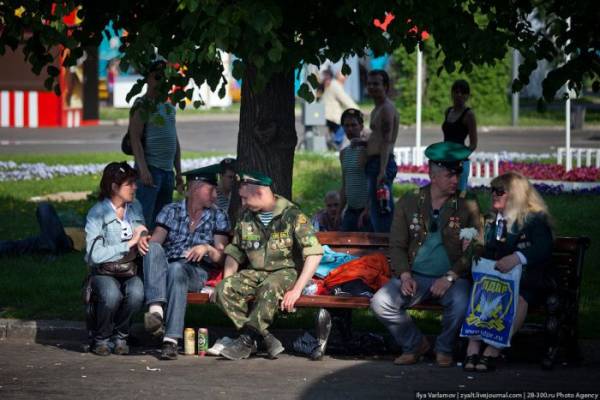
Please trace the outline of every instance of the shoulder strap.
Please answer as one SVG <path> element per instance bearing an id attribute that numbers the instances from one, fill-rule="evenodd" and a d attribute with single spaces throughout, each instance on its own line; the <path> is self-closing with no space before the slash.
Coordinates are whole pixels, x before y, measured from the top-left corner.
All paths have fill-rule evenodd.
<path id="1" fill-rule="evenodd" d="M 467 107 L 460 116 L 457 120 L 458 121 L 462 121 L 462 120 L 466 114 L 466 113 L 471 109 Z"/>

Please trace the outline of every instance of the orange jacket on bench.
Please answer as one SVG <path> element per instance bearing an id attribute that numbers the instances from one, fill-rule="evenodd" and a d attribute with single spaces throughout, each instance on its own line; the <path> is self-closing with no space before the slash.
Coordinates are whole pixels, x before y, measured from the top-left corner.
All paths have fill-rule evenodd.
<path id="1" fill-rule="evenodd" d="M 388 282 L 391 276 L 390 267 L 386 256 L 381 253 L 373 253 L 341 265 L 329 273 L 324 280 L 324 286 L 329 289 L 342 284 L 353 280 L 360 279 L 367 285 L 376 291 Z"/>

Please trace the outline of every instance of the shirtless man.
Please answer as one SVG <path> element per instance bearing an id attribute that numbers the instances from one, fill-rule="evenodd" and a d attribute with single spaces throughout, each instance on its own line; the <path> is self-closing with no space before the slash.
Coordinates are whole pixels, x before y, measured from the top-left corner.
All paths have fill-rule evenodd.
<path id="1" fill-rule="evenodd" d="M 365 170 L 368 180 L 368 189 L 370 202 L 370 215 L 374 232 L 389 232 L 391 226 L 394 204 L 392 197 L 392 184 L 397 171 L 397 165 L 394 158 L 393 151 L 394 145 L 397 138 L 399 126 L 399 115 L 395 108 L 393 102 L 386 96 L 389 89 L 389 76 L 384 70 L 373 70 L 368 73 L 367 88 L 369 94 L 373 99 L 376 105 L 370 116 L 370 124 L 371 132 L 367 144 L 367 159 Z M 388 207 L 382 208 L 377 200 L 377 190 L 384 185 L 387 189 L 389 194 Z"/>

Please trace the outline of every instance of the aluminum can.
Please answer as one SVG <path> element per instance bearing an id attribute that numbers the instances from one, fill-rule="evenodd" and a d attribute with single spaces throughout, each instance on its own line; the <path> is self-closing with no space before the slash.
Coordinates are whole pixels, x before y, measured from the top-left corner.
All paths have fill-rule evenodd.
<path id="1" fill-rule="evenodd" d="M 195 353 L 195 330 L 192 328 L 186 328 L 184 331 L 184 354 L 187 355 L 194 355 Z"/>
<path id="2" fill-rule="evenodd" d="M 208 349 L 209 339 L 208 334 L 208 330 L 205 328 L 199 328 L 198 331 L 197 341 L 198 351 L 198 355 L 202 357 L 203 355 L 204 357 Z"/>

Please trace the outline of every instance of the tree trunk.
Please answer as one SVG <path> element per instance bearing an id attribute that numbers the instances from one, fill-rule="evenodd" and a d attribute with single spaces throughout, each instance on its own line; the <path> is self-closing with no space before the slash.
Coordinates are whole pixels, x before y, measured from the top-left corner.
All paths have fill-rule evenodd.
<path id="1" fill-rule="evenodd" d="M 247 66 L 243 79 L 242 87 L 240 117 L 237 151 L 239 167 L 242 171 L 257 171 L 270 176 L 273 180 L 273 191 L 291 200 L 292 179 L 294 152 L 297 140 L 294 111 L 295 102 L 293 70 L 286 73 L 279 73 L 272 76 L 260 92 L 256 87 L 256 69 L 252 66 Z M 232 201 L 232 209 L 238 209 L 239 198 L 235 195 Z"/>

